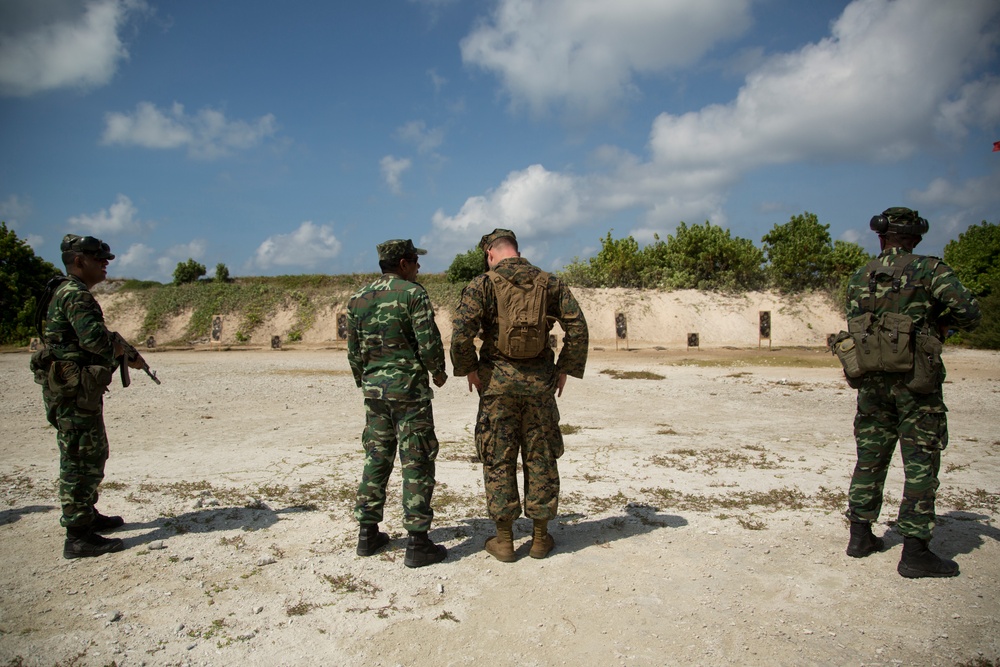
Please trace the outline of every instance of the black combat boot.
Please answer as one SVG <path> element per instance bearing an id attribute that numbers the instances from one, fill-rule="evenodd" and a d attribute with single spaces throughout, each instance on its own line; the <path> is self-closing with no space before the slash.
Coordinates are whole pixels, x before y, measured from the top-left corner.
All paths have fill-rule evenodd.
<path id="1" fill-rule="evenodd" d="M 388 535 L 378 530 L 378 524 L 361 524 L 360 528 L 356 553 L 360 556 L 367 557 L 375 554 L 389 543 L 390 539 Z"/>
<path id="2" fill-rule="evenodd" d="M 846 554 L 851 557 L 858 558 L 864 557 L 881 550 L 885 547 L 883 539 L 875 536 L 872 532 L 870 523 L 866 522 L 856 522 L 852 521 L 850 524 L 850 539 L 846 550 Z"/>
<path id="3" fill-rule="evenodd" d="M 121 551 L 125 548 L 122 539 L 112 538 L 106 538 L 94 532 L 92 525 L 77 527 L 68 527 L 64 548 L 63 556 L 67 559 L 94 557 L 109 553 Z"/>
<path id="4" fill-rule="evenodd" d="M 404 561 L 404 565 L 411 568 L 417 568 L 437 563 L 444 560 L 447 554 L 447 549 L 442 545 L 436 545 L 430 540 L 426 531 L 420 532 L 410 531 Z"/>
<path id="5" fill-rule="evenodd" d="M 125 522 L 121 516 L 107 516 L 102 514 L 94 507 L 94 512 L 95 518 L 91 525 L 92 529 L 96 532 L 106 532 L 115 530 L 123 526 Z"/>
<path id="6" fill-rule="evenodd" d="M 951 560 L 941 558 L 928 549 L 928 540 L 908 536 L 904 536 L 903 550 L 897 570 L 900 575 L 907 578 L 938 577 L 950 577 L 959 575 L 959 567 L 957 563 Z"/>

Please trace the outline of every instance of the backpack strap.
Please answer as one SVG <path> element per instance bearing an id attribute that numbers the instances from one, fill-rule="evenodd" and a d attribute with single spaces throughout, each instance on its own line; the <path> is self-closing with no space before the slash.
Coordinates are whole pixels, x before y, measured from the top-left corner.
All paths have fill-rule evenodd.
<path id="1" fill-rule="evenodd" d="M 891 298 L 893 305 L 893 311 L 898 313 L 899 305 L 899 295 L 901 287 L 901 279 L 905 269 L 919 257 L 913 253 L 893 257 L 888 266 L 882 264 L 878 258 L 872 259 L 864 269 L 868 275 L 868 282 L 870 301 L 869 311 L 874 313 L 876 309 L 876 292 L 880 276 L 886 275 L 891 277 Z"/>

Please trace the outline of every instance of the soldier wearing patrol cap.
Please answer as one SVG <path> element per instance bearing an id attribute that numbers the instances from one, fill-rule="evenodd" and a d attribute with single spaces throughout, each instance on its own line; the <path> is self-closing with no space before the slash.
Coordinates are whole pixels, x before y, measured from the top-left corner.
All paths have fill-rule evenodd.
<path id="1" fill-rule="evenodd" d="M 945 372 L 940 360 L 941 343 L 950 328 L 973 329 L 981 319 L 980 307 L 949 266 L 935 257 L 913 254 L 929 226 L 928 221 L 909 208 L 893 207 L 870 219 L 870 228 L 879 235 L 881 254 L 852 276 L 847 287 L 847 315 L 849 331 L 858 333 L 857 356 L 882 354 L 879 322 L 895 322 L 881 367 L 895 370 L 868 370 L 851 382 L 858 392 L 854 429 L 858 457 L 850 485 L 847 516 L 850 522 L 850 538 L 846 554 L 857 559 L 885 549 L 883 539 L 872 534 L 871 525 L 880 515 L 885 480 L 898 439 L 906 478 L 896 528 L 905 540 L 897 572 L 907 578 L 956 576 L 960 571 L 956 562 L 940 558 L 927 548 L 935 522 L 935 502 L 942 451 L 948 443 L 947 417 L 942 390 Z M 894 351 L 891 342 L 910 334 L 908 350 Z M 866 366 L 878 365 L 862 358 Z"/>
<path id="2" fill-rule="evenodd" d="M 533 520 L 533 532 L 529 556 L 544 559 L 556 545 L 546 526 L 557 516 L 559 488 L 557 460 L 564 452 L 556 397 L 561 395 L 568 376 L 583 378 L 588 348 L 588 329 L 584 315 L 568 287 L 558 276 L 547 274 L 520 257 L 516 237 L 513 231 L 498 228 L 483 236 L 480 243 L 490 271 L 473 279 L 463 292 L 454 322 L 451 355 L 455 376 L 467 376 L 470 393 L 474 388 L 480 396 L 475 435 L 476 449 L 483 467 L 488 516 L 496 523 L 496 535 L 485 541 L 485 550 L 503 563 L 517 560 L 513 542 L 513 523 L 522 513 L 517 480 L 518 459 L 523 460 L 524 494 L 524 513 Z M 507 294 L 535 292 L 541 285 L 544 296 L 539 303 L 541 330 L 530 335 L 534 344 L 511 345 L 511 335 L 502 333 L 501 320 L 508 321 Z M 558 320 L 566 336 L 558 361 L 546 341 L 553 322 Z M 477 356 L 474 339 L 481 331 L 482 345 Z M 504 293 L 502 305 L 497 292 Z"/>
<path id="3" fill-rule="evenodd" d="M 444 348 L 427 292 L 415 281 L 419 268 L 418 257 L 428 251 L 414 247 L 412 240 L 393 239 L 376 246 L 382 276 L 352 296 L 348 305 L 348 359 L 356 384 L 364 393 L 366 425 L 362 435 L 365 463 L 354 512 L 360 526 L 357 554 L 364 557 L 375 554 L 390 542 L 388 535 L 379 531 L 378 523 L 382 521 L 388 481 L 398 449 L 403 476 L 402 505 L 408 538 L 404 566 L 420 567 L 439 562 L 448 554 L 444 546 L 435 544 L 427 537 L 433 516 L 431 500 L 435 484 L 435 462 L 439 447 L 435 434 L 428 375 L 438 388 L 446 383 Z"/>
<path id="4" fill-rule="evenodd" d="M 103 394 L 124 351 L 106 326 L 102 310 L 90 290 L 106 278 L 108 262 L 115 258 L 108 245 L 95 237 L 67 234 L 60 245 L 67 276 L 53 279 L 39 307 L 38 322 L 45 348 L 32 359 L 32 369 L 42 387 L 47 419 L 56 428 L 60 457 L 59 494 L 62 509 L 60 524 L 67 529 L 63 555 L 67 559 L 97 556 L 123 549 L 123 541 L 103 537 L 100 533 L 116 529 L 125 524 L 121 516 L 104 516 L 95 507 L 109 452 L 109 446 L 103 418 Z M 138 360 L 128 365 L 142 367 Z"/>

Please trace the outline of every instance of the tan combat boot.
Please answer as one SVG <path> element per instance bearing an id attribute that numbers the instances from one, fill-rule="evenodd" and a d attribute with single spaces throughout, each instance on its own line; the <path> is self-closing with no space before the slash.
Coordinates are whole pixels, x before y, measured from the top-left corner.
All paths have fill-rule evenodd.
<path id="1" fill-rule="evenodd" d="M 555 545 L 554 540 L 547 530 L 547 520 L 534 520 L 533 538 L 531 547 L 528 555 L 533 558 L 540 559 L 544 558 L 551 552 Z"/>
<path id="2" fill-rule="evenodd" d="M 496 521 L 497 536 L 488 538 L 485 543 L 485 550 L 501 562 L 513 562 L 517 559 L 514 550 L 512 529 L 513 521 Z"/>

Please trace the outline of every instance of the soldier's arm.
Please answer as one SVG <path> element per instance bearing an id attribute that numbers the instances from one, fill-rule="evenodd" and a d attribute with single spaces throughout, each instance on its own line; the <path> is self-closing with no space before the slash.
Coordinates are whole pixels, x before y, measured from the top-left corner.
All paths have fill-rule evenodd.
<path id="1" fill-rule="evenodd" d="M 347 337 L 348 361 L 357 387 L 362 387 L 363 371 L 363 364 L 361 356 L 358 332 L 358 321 L 353 307 L 349 307 L 347 315 Z"/>
<path id="2" fill-rule="evenodd" d="M 418 288 L 414 293 L 411 308 L 411 318 L 414 336 L 417 342 L 417 354 L 423 367 L 434 376 L 436 386 L 443 386 L 443 381 L 438 384 L 445 372 L 445 364 L 444 349 L 439 330 L 435 322 L 433 308 L 424 288 Z"/>
<path id="3" fill-rule="evenodd" d="M 66 296 L 66 315 L 77 336 L 81 348 L 102 358 L 109 366 L 114 366 L 116 362 L 114 339 L 113 333 L 108 330 L 105 324 L 102 310 L 93 295 L 86 291 L 80 290 Z"/>
<path id="4" fill-rule="evenodd" d="M 935 269 L 931 287 L 932 294 L 946 309 L 944 316 L 939 320 L 942 325 L 967 330 L 972 330 L 981 322 L 982 315 L 978 302 L 970 291 L 962 285 L 959 279 L 948 265 L 940 262 Z"/>
<path id="5" fill-rule="evenodd" d="M 559 297 L 557 301 L 559 312 L 555 314 L 565 333 L 562 349 L 556 365 L 559 373 L 578 378 L 583 378 L 588 354 L 589 338 L 589 330 L 582 310 L 568 287 L 556 278 Z"/>
<path id="6" fill-rule="evenodd" d="M 482 289 L 482 285 L 485 278 L 481 276 L 475 279 L 463 290 L 461 300 L 456 312 L 453 322 L 453 329 L 450 353 L 455 375 L 461 377 L 478 370 L 478 359 L 475 348 L 475 338 L 481 327 L 484 308 L 484 295 Z"/>

